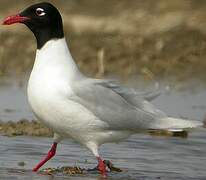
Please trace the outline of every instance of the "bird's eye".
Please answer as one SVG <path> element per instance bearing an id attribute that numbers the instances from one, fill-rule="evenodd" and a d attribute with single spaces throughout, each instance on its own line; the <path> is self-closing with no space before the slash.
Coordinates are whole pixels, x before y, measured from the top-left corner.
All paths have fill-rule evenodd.
<path id="1" fill-rule="evenodd" d="M 36 9 L 36 14 L 39 16 L 44 16 L 46 14 L 44 10 L 45 9 L 39 8 Z"/>

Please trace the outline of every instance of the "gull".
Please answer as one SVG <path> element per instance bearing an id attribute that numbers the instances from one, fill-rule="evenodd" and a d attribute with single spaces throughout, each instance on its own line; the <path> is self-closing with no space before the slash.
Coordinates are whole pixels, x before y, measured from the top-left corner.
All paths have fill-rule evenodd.
<path id="1" fill-rule="evenodd" d="M 133 134 L 145 132 L 149 130 L 182 130 L 202 126 L 202 122 L 198 121 L 187 120 L 169 117 L 163 112 L 153 106 L 150 102 L 158 94 L 145 93 L 141 93 L 132 88 L 128 88 L 110 80 L 102 79 L 94 79 L 87 77 L 81 73 L 70 53 L 64 35 L 62 18 L 57 8 L 49 3 L 44 2 L 32 5 L 16 15 L 10 16 L 4 19 L 3 24 L 8 25 L 19 23 L 25 24 L 33 33 L 36 39 L 37 45 L 36 57 L 28 84 L 28 99 L 32 109 L 37 118 L 48 127 L 52 129 L 54 133 L 53 143 L 51 148 L 45 158 L 33 168 L 33 171 L 37 171 L 50 159 L 55 155 L 58 143 L 63 139 L 68 138 L 72 138 L 89 149 L 97 159 L 98 163 L 97 168 L 103 176 L 107 175 L 106 167 L 104 161 L 100 156 L 98 150 L 101 145 L 105 143 L 118 142 L 126 139 Z"/>

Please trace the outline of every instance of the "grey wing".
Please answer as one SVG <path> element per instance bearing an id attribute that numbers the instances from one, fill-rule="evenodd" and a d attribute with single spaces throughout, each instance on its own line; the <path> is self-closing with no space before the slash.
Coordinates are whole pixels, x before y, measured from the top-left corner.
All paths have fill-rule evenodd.
<path id="1" fill-rule="evenodd" d="M 95 80 L 97 81 L 96 83 L 100 85 L 104 86 L 111 89 L 121 96 L 123 98 L 129 103 L 138 108 L 147 112 L 148 112 L 152 113 L 155 117 L 162 118 L 167 116 L 165 113 L 156 108 L 149 102 L 147 101 L 150 101 L 154 99 L 160 95 L 162 93 L 158 90 L 157 90 L 150 92 L 141 92 L 136 90 L 132 88 L 125 87 L 118 84 L 113 81 L 105 80 Z"/>
<path id="2" fill-rule="evenodd" d="M 101 120 L 107 123 L 109 129 L 116 129 L 127 130 L 129 129 L 134 130 L 141 129 L 145 129 L 149 128 L 155 118 L 163 115 L 156 111 L 148 102 L 143 99 L 139 97 L 138 99 L 138 103 L 133 103 L 132 97 L 128 98 L 127 96 L 117 92 L 114 88 L 105 85 L 106 81 L 98 80 L 88 79 L 86 80 L 78 81 L 78 83 L 73 84 L 72 88 L 75 95 L 71 98 L 75 101 L 83 105 L 93 113 Z"/>
<path id="3" fill-rule="evenodd" d="M 98 82 L 95 82 L 101 85 L 111 89 L 126 99 L 132 104 L 136 106 L 137 106 L 143 101 L 141 100 L 151 101 L 156 98 L 161 94 L 161 92 L 160 90 L 156 88 L 155 90 L 146 92 L 141 92 L 136 90 L 132 88 L 127 88 L 129 87 L 122 86 L 113 81 L 105 80 L 95 80 Z"/>

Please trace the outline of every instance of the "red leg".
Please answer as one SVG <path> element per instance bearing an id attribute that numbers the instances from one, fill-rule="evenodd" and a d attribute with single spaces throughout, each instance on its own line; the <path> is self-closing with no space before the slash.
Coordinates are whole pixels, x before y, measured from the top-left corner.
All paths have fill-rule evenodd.
<path id="1" fill-rule="evenodd" d="M 106 170 L 106 166 L 103 160 L 99 157 L 97 157 L 98 162 L 98 166 L 97 167 L 101 174 L 105 177 L 107 176 Z"/>
<path id="2" fill-rule="evenodd" d="M 56 152 L 57 144 L 58 143 L 54 142 L 46 157 L 38 164 L 34 167 L 32 171 L 36 172 L 36 170 L 37 172 L 39 168 L 40 168 L 49 160 L 54 156 L 55 156 Z"/>

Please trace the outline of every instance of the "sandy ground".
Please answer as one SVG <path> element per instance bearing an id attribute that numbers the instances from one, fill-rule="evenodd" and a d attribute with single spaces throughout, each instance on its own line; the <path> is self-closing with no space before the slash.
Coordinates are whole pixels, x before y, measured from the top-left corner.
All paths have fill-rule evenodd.
<path id="1" fill-rule="evenodd" d="M 51 130 L 50 130 L 40 123 L 36 121 L 21 120 L 17 122 L 0 122 L 0 133 L 1 135 L 10 136 L 20 136 L 24 135 L 31 136 L 40 136 L 51 137 L 53 134 Z"/>
<path id="2" fill-rule="evenodd" d="M 142 76 L 146 79 L 169 79 L 184 82 L 192 79 L 199 80 L 204 84 L 206 77 L 205 69 L 206 67 L 205 55 L 206 57 L 206 10 L 206 1 L 200 0 L 175 0 L 171 1 L 159 0 L 155 1 L 151 0 L 137 0 L 133 1 L 123 0 L 112 0 L 108 1 L 100 0 L 72 0 L 66 1 L 60 0 L 58 1 L 52 1 L 61 11 L 64 21 L 66 36 L 72 53 L 81 70 L 86 74 L 94 77 L 113 76 L 117 76 L 126 80 L 131 77 Z M 23 75 L 31 70 L 34 60 L 36 47 L 34 38 L 28 30 L 22 25 L 15 25 L 10 27 L 0 26 L 0 75 Z M 24 0 L 12 0 L 12 1 L 0 0 L 0 15 L 1 19 L 6 16 L 17 12 L 30 4 L 40 1 Z"/>

